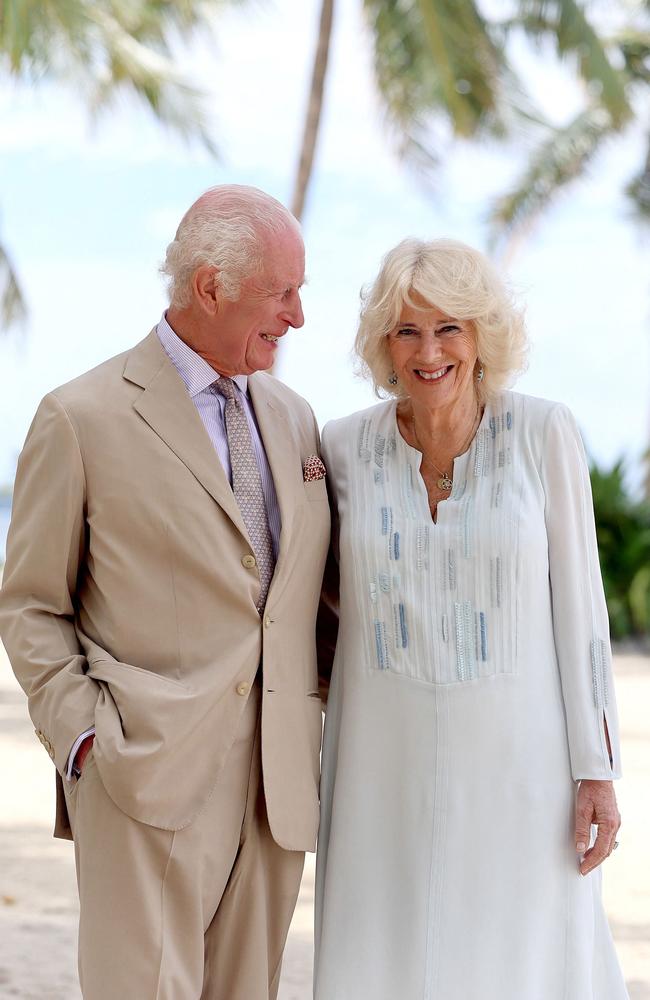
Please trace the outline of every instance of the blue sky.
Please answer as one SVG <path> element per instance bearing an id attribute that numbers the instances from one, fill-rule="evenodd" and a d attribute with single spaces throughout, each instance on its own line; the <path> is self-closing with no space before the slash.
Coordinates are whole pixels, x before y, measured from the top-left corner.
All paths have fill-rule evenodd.
<path id="1" fill-rule="evenodd" d="M 187 146 L 127 98 L 93 124 L 71 91 L 47 85 L 3 87 L 0 96 L 0 232 L 20 274 L 31 312 L 26 336 L 0 340 L 0 482 L 9 478 L 33 413 L 43 393 L 140 340 L 157 321 L 165 305 L 165 290 L 156 270 L 182 213 L 206 186 L 229 181 L 256 184 L 285 201 L 289 201 L 317 21 L 316 1 L 275 0 L 274 4 L 255 3 L 218 20 L 216 39 L 197 39 L 190 50 L 179 48 L 179 62 L 210 94 L 208 105 L 222 158 L 216 163 L 199 146 Z M 369 50 L 357 1 L 340 4 L 316 176 L 305 221 L 309 283 L 304 292 L 306 327 L 288 335 L 278 374 L 311 401 L 321 423 L 372 403 L 371 390 L 355 378 L 349 354 L 357 320 L 359 288 L 373 278 L 382 254 L 405 236 L 454 236 L 485 249 L 484 219 L 490 196 L 505 185 L 521 161 L 517 150 L 498 151 L 442 142 L 440 152 L 444 166 L 429 191 L 394 157 L 372 89 Z M 594 165 L 591 179 L 572 188 L 543 220 L 510 262 L 508 276 L 526 304 L 532 346 L 529 371 L 517 384 L 521 390 L 567 402 L 576 413 L 590 451 L 604 463 L 628 454 L 633 481 L 639 456 L 650 436 L 650 249 L 627 219 L 620 187 L 641 161 L 641 131 L 612 146 Z M 518 55 L 538 102 L 560 121 L 581 98 L 568 76 L 523 49 Z"/>

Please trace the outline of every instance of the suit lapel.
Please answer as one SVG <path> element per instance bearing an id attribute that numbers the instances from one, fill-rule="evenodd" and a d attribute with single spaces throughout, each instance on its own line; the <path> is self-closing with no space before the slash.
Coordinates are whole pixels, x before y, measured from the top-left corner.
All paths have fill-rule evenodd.
<path id="1" fill-rule="evenodd" d="M 281 534 L 279 552 L 274 581 L 278 580 L 286 560 L 296 506 L 300 495 L 299 490 L 303 490 L 300 456 L 292 431 L 289 412 L 284 402 L 273 389 L 274 383 L 263 375 L 249 376 L 248 385 L 260 433 L 272 473 L 281 516 Z"/>
<path id="2" fill-rule="evenodd" d="M 164 351 L 155 330 L 129 354 L 123 374 L 124 378 L 142 387 L 144 391 L 134 404 L 134 408 L 183 463 L 225 512 L 246 539 L 248 535 L 240 511 L 221 463 L 193 402 L 181 378 Z"/>

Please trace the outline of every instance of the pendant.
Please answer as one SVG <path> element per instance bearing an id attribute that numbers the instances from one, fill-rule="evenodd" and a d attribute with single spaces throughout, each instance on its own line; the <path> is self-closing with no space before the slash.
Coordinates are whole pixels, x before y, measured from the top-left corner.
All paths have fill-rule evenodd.
<path id="1" fill-rule="evenodd" d="M 446 492 L 451 491 L 453 486 L 453 482 L 448 474 L 443 474 L 437 481 L 438 488 Z"/>

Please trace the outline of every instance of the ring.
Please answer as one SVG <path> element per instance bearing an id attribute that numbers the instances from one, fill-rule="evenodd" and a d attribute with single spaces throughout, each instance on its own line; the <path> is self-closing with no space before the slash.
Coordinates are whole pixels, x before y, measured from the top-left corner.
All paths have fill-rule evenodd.
<path id="1" fill-rule="evenodd" d="M 619 845 L 619 841 L 615 840 L 612 849 L 613 851 L 617 849 Z"/>

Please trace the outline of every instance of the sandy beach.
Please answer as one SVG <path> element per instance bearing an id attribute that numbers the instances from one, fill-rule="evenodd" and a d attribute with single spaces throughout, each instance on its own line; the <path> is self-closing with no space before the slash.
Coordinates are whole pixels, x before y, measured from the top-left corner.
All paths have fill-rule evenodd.
<path id="1" fill-rule="evenodd" d="M 54 808 L 52 764 L 34 734 L 27 712 L 24 695 L 13 678 L 4 652 L 0 646 L 0 785 L 3 789 L 0 834 L 0 997 L 27 1000 L 81 1000 L 76 978 L 76 939 L 78 914 L 72 845 L 52 838 L 51 831 Z M 632 1000 L 650 1000 L 650 871 L 646 846 L 650 819 L 650 657 L 633 654 L 619 654 L 615 663 L 623 745 L 624 778 L 618 783 L 619 802 L 624 824 L 619 837 L 620 847 L 605 866 L 604 887 L 606 906 Z M 308 1000 L 311 996 L 313 879 L 314 869 L 313 856 L 308 856 L 301 893 L 286 952 L 279 1000 Z"/>

